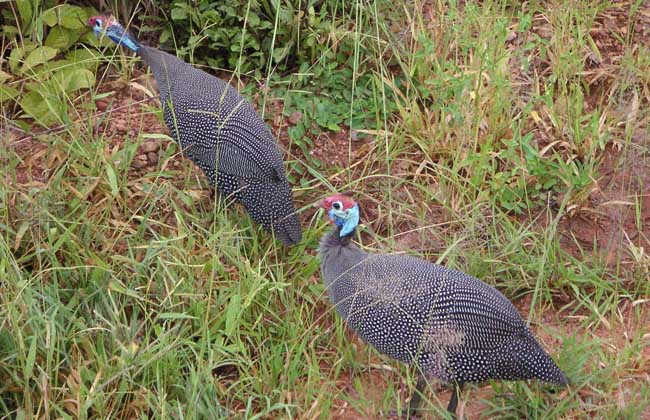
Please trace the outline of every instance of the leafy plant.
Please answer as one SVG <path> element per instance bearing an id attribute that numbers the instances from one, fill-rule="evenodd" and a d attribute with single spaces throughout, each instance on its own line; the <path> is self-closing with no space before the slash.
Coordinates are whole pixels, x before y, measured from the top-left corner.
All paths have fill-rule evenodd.
<path id="1" fill-rule="evenodd" d="M 352 78 L 352 70 L 347 63 L 340 64 L 335 57 L 326 65 L 316 67 L 310 77 L 297 77 L 291 88 L 284 91 L 280 89 L 277 94 L 285 97 L 283 112 L 284 116 L 290 118 L 300 112 L 300 116 L 288 130 L 289 136 L 301 149 L 306 157 L 310 156 L 309 151 L 314 145 L 311 138 L 315 137 L 323 131 L 338 132 L 344 129 L 355 130 L 371 128 L 374 123 L 374 118 L 378 110 L 373 91 L 374 77 L 369 73 L 363 75 L 358 81 L 355 89 L 351 90 L 348 83 Z M 297 74 L 306 74 L 308 67 L 305 62 Z"/>
<path id="2" fill-rule="evenodd" d="M 17 103 L 26 117 L 31 117 L 39 123 L 48 126 L 67 122 L 69 106 L 77 92 L 94 86 L 98 54 L 86 48 L 74 46 L 80 41 L 90 45 L 99 46 L 98 42 L 84 22 L 97 11 L 92 8 L 84 8 L 69 4 L 55 5 L 39 13 L 40 7 L 46 7 L 49 3 L 33 2 L 22 0 L 16 2 L 17 14 L 8 9 L 2 10 L 5 20 L 13 23 L 3 27 L 4 32 L 9 38 L 10 51 L 6 69 L 0 72 L 0 105 L 10 102 Z"/>
<path id="3" fill-rule="evenodd" d="M 346 10 L 335 2 L 289 0 L 285 1 L 263 0 L 258 2 L 241 0 L 230 2 L 218 2 L 203 0 L 191 2 L 176 0 L 170 4 L 169 27 L 161 32 L 159 40 L 161 47 L 177 50 L 182 55 L 190 55 L 194 62 L 207 64 L 213 67 L 239 68 L 243 72 L 254 70 L 258 73 L 269 66 L 283 71 L 304 63 L 314 63 L 329 47 L 330 41 L 336 42 L 338 36 L 348 30 L 347 25 L 338 19 Z"/>

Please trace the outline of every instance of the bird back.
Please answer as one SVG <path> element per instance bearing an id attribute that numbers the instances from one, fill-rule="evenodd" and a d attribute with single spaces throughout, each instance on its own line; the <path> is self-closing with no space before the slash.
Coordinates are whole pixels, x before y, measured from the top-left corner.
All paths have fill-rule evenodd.
<path id="1" fill-rule="evenodd" d="M 272 134 L 248 101 L 226 82 L 194 67 L 176 57 L 153 48 L 144 46 L 137 52 L 150 67 L 159 88 L 166 124 L 186 155 L 203 170 L 211 184 L 216 185 L 222 194 L 236 198 L 246 207 L 252 218 L 269 230 L 274 230 L 279 239 L 288 244 L 295 243 L 301 240 L 301 228 L 293 207 L 291 191 L 284 170 L 282 156 Z"/>
<path id="2" fill-rule="evenodd" d="M 478 382 L 488 379 L 502 379 L 511 380 L 535 378 L 554 383 L 566 383 L 566 378 L 538 343 L 510 301 L 494 288 L 467 274 L 409 256 L 372 254 L 351 266 L 347 266 L 347 260 L 340 259 L 341 251 L 333 247 L 323 255 L 323 273 L 330 297 L 339 313 L 363 340 L 375 347 L 380 352 L 406 363 L 417 365 L 425 374 L 445 381 Z"/>

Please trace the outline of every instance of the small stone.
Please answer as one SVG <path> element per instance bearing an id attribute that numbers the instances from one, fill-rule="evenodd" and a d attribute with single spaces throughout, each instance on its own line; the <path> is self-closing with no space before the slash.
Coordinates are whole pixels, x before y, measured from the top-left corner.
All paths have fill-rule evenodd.
<path id="1" fill-rule="evenodd" d="M 294 125 L 298 123 L 300 120 L 302 116 L 302 113 L 299 111 L 295 111 L 288 117 L 288 121 L 292 124 Z"/>
<path id="2" fill-rule="evenodd" d="M 134 160 L 132 163 L 132 167 L 139 169 L 144 167 L 148 165 L 148 160 L 147 155 L 138 155 Z"/>
<path id="3" fill-rule="evenodd" d="M 517 38 L 517 36 L 516 32 L 512 31 L 508 33 L 506 37 L 506 42 L 510 42 Z"/>
<path id="4" fill-rule="evenodd" d="M 142 144 L 141 149 L 143 153 L 147 153 L 159 151 L 160 146 L 159 142 L 151 141 L 150 142 L 146 142 Z"/>
<path id="5" fill-rule="evenodd" d="M 593 52 L 590 52 L 587 56 L 587 60 L 591 62 L 591 63 L 595 65 L 599 65 L 601 62 L 601 61 L 597 55 Z"/>
<path id="6" fill-rule="evenodd" d="M 116 120 L 113 125 L 116 131 L 124 133 L 127 131 L 127 127 L 126 122 L 127 121 L 119 119 L 121 120 Z"/>
<path id="7" fill-rule="evenodd" d="M 103 112 L 104 111 L 107 109 L 108 105 L 108 100 L 104 99 L 100 99 L 95 102 L 95 104 L 98 110 Z"/>
<path id="8" fill-rule="evenodd" d="M 148 159 L 150 163 L 155 164 L 158 162 L 158 153 L 156 152 L 148 152 L 147 155 Z"/>

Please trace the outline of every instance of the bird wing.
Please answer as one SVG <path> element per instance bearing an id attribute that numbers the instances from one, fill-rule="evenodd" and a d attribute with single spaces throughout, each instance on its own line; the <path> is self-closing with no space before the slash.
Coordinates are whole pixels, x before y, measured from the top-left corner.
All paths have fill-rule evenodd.
<path id="1" fill-rule="evenodd" d="M 417 340 L 434 340 L 431 345 L 438 345 L 441 338 L 441 331 L 456 333 L 451 338 L 454 344 L 461 344 L 465 348 L 475 348 L 486 349 L 499 347 L 502 343 L 525 331 L 525 325 L 513 305 L 498 291 L 477 279 L 464 273 L 446 268 L 415 257 L 400 255 L 373 255 L 348 274 L 353 277 L 356 284 L 357 296 L 356 301 L 375 308 L 381 306 L 387 323 L 404 326 L 414 332 L 419 331 L 422 337 Z M 426 342 L 417 345 L 426 347 Z"/>
<path id="2" fill-rule="evenodd" d="M 193 157 L 197 162 L 197 164 L 203 164 L 213 168 L 220 172 L 236 176 L 242 179 L 278 182 L 283 179 L 283 167 L 278 168 L 277 162 L 267 162 L 263 159 L 256 159 L 254 154 L 258 151 L 240 141 L 232 141 L 226 138 L 221 138 L 216 142 L 216 146 L 212 147 L 203 147 L 197 143 L 189 146 L 188 149 L 194 149 L 199 153 L 193 153 Z"/>
<path id="3" fill-rule="evenodd" d="M 185 154 L 198 164 L 205 172 L 210 173 L 217 169 L 221 172 L 236 176 L 241 179 L 252 179 L 266 182 L 285 179 L 282 156 L 273 136 L 262 119 L 247 100 L 225 81 L 215 77 L 192 66 L 175 57 L 151 48 L 144 48 L 140 54 L 151 67 L 160 90 L 162 104 L 165 111 L 165 120 L 172 134 L 179 142 Z"/>
<path id="4" fill-rule="evenodd" d="M 221 104 L 215 109 L 215 103 L 205 103 L 205 99 L 176 95 L 173 101 L 169 100 L 164 104 L 169 128 L 173 135 L 178 138 L 185 154 L 207 172 L 212 169 L 244 179 L 251 179 L 269 182 L 278 182 L 285 179 L 282 157 L 274 140 L 261 118 L 251 114 L 252 108 L 245 103 L 240 112 L 228 111 L 227 107 Z M 242 118 L 241 111 L 245 112 Z"/>

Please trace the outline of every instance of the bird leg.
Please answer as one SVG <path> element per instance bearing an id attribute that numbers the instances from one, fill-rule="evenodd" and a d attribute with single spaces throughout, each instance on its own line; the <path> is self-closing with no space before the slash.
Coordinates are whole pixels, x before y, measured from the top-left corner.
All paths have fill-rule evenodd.
<path id="1" fill-rule="evenodd" d="M 427 383 L 426 378 L 422 375 L 418 373 L 416 387 L 412 394 L 409 402 L 408 413 L 409 417 L 415 416 L 417 410 L 418 410 L 421 400 L 421 394 L 423 393 Z"/>
<path id="2" fill-rule="evenodd" d="M 448 405 L 447 410 L 449 412 L 455 415 L 459 398 L 464 384 L 463 382 L 454 382 L 454 387 L 451 398 Z"/>

